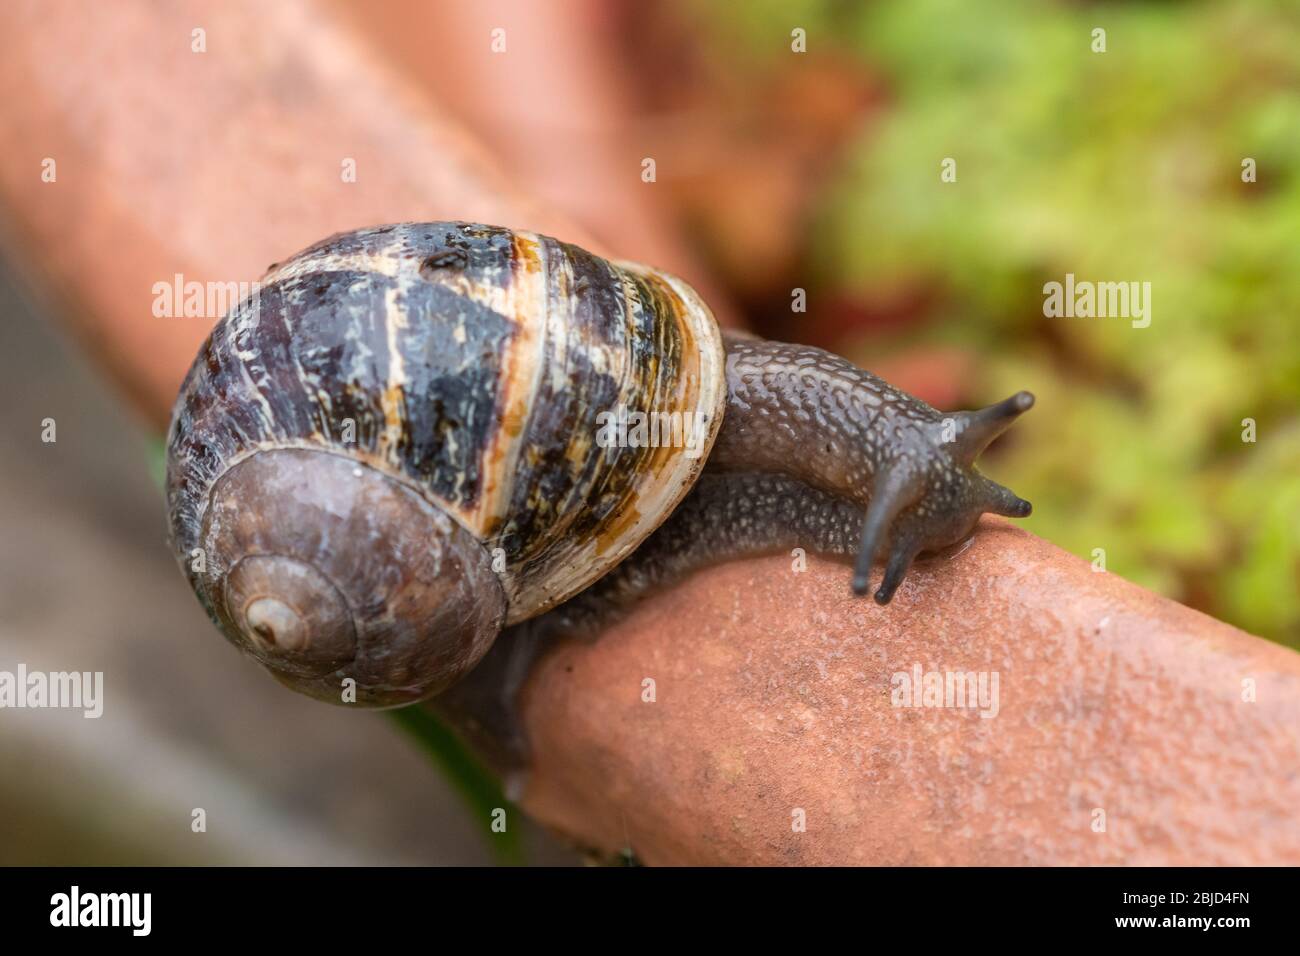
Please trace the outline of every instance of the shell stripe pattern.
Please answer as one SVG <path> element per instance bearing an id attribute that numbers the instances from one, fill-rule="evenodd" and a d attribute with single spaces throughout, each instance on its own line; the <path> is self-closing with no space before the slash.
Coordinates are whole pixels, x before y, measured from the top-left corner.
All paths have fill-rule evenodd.
<path id="1" fill-rule="evenodd" d="M 669 275 L 631 263 L 611 263 L 576 247 L 530 233 L 464 223 L 406 223 L 341 234 L 317 244 L 268 272 L 256 294 L 215 327 L 185 381 L 173 421 L 168 496 L 177 548 L 185 555 L 203 539 L 203 512 L 213 481 L 244 457 L 270 447 L 328 448 L 410 483 L 505 560 L 498 567 L 512 622 L 532 616 L 576 593 L 611 568 L 662 522 L 693 484 L 720 425 L 726 390 L 721 338 L 709 310 L 689 286 Z M 700 413 L 707 433 L 692 455 L 680 447 L 597 447 L 598 414 L 622 407 L 630 411 Z"/>

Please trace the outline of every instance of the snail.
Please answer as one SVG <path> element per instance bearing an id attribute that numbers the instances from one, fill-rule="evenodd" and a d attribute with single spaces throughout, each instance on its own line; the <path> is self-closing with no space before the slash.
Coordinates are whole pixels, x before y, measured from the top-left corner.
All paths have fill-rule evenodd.
<path id="1" fill-rule="evenodd" d="M 393 707 L 438 695 L 473 668 L 501 631 L 555 609 L 618 605 L 703 563 L 795 545 L 856 558 L 852 589 L 863 595 L 878 553 L 886 559 L 874 599 L 888 603 L 917 555 L 962 541 L 984 512 L 1023 518 L 1031 505 L 974 469 L 976 456 L 1034 401 L 1026 391 L 980 411 L 944 414 L 829 352 L 721 332 L 708 307 L 686 282 L 654 268 L 602 258 L 544 235 L 461 222 L 389 224 L 335 235 L 272 267 L 255 292 L 214 327 L 181 386 L 168 435 L 167 500 L 171 545 L 201 603 L 225 636 L 294 689 L 335 703 L 349 681 L 358 704 Z M 601 441 L 602 423 L 618 410 L 681 416 L 685 441 Z"/>

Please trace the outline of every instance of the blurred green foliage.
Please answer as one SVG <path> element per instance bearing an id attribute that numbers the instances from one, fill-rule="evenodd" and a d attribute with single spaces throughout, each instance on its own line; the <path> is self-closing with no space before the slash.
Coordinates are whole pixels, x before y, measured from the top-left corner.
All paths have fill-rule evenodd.
<path id="1" fill-rule="evenodd" d="M 1102 547 L 1109 570 L 1272 639 L 1300 646 L 1300 105 L 1300 4 L 1274 2 L 1076 3 L 1017 0 L 907 0 L 848 4 L 824 0 L 760 0 L 698 9 L 756 70 L 799 68 L 788 43 L 792 27 L 807 29 L 809 57 L 825 51 L 854 60 L 883 87 L 885 106 L 868 117 L 821 201 L 807 260 L 825 269 L 819 282 L 868 298 L 882 290 L 916 283 L 934 292 L 908 332 L 911 345 L 957 344 L 981 357 L 977 399 L 988 402 L 1027 386 L 1040 401 L 987 464 L 990 473 L 1036 504 L 1029 528 L 1086 559 Z M 1142 330 L 1122 318 L 1045 318 L 1043 286 L 1069 272 L 1080 280 L 1152 282 L 1152 322 Z M 957 160 L 957 182 L 939 181 L 944 157 Z M 1257 421 L 1258 443 L 1242 442 L 1243 420 Z M 1258 182 L 1241 181 L 1246 157 L 1256 160 Z M 1092 52 L 1094 28 L 1106 30 L 1106 53 Z"/>

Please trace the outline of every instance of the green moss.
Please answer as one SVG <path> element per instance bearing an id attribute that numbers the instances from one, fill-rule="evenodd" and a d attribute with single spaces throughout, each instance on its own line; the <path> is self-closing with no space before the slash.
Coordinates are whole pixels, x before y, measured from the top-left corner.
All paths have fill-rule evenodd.
<path id="1" fill-rule="evenodd" d="M 987 470 L 1036 503 L 1030 528 L 1091 561 L 1093 548 L 1105 548 L 1108 569 L 1268 637 L 1300 646 L 1300 174 L 1300 8 L 1271 3 L 1094 4 L 963 0 L 920 0 L 849 4 L 757 2 L 709 20 L 721 37 L 764 51 L 738 54 L 737 62 L 797 70 L 800 61 L 774 57 L 791 25 L 807 25 L 810 55 L 830 46 L 882 79 L 890 100 L 844 156 L 843 172 L 825 187 L 811 254 L 821 286 L 868 299 L 901 281 L 926 284 L 940 293 L 929 312 L 916 317 L 917 340 L 957 342 L 981 355 L 986 379 L 971 400 L 989 401 L 1022 386 L 1039 391 L 1040 403 Z M 1152 325 L 1136 330 L 1126 320 L 1045 318 L 1042 286 L 1067 274 L 1096 281 L 1150 281 Z M 940 162 L 957 159 L 957 183 L 940 183 Z M 1241 419 L 1258 421 L 1258 442 L 1241 441 Z M 1258 183 L 1240 180 L 1244 157 L 1257 161 Z M 1107 53 L 1091 52 L 1093 28 L 1106 29 Z"/>

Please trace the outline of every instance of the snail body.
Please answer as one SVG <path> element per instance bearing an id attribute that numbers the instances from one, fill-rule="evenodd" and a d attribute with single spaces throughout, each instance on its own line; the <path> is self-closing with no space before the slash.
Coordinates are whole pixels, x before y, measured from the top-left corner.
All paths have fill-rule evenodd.
<path id="1" fill-rule="evenodd" d="M 451 685 L 479 661 L 502 628 L 534 618 L 608 577 L 602 593 L 629 595 L 702 562 L 777 547 L 793 535 L 834 553 L 859 553 L 854 590 L 865 592 L 872 560 L 887 543 L 890 555 L 876 600 L 887 603 L 917 553 L 960 541 L 984 511 L 1023 516 L 1029 505 L 973 470 L 974 457 L 1033 401 L 1026 392 L 979 412 L 943 414 L 837 357 L 816 349 L 721 335 L 708 308 L 684 281 L 649 267 L 606 260 L 548 237 L 469 223 L 406 223 L 339 234 L 272 268 L 254 295 L 217 324 L 185 379 L 169 431 L 167 492 L 172 545 L 199 599 L 223 633 L 291 687 L 336 702 L 342 681 L 353 679 L 358 703 L 388 707 L 428 698 Z M 700 426 L 693 446 L 639 442 L 608 448 L 598 442 L 603 417 L 620 408 L 682 415 Z M 641 564 L 622 564 L 674 511 L 698 481 L 699 487 Z M 729 514 L 731 532 L 692 537 L 689 522 Z M 844 528 L 863 530 L 852 544 Z"/>

